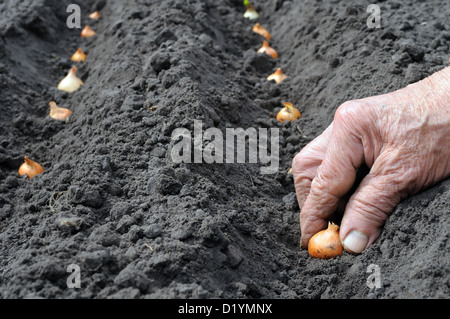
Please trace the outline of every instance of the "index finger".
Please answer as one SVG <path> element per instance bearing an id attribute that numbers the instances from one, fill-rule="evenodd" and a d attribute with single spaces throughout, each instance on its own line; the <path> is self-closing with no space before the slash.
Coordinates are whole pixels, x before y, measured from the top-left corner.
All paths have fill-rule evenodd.
<path id="1" fill-rule="evenodd" d="M 328 144 L 329 138 L 332 128 L 332 123 L 326 130 L 307 145 L 295 156 L 292 165 L 292 170 L 297 199 L 300 209 L 302 209 L 304 203 L 309 193 L 310 189 L 311 183 L 315 176 L 318 168 L 322 162 L 325 156 Z"/>
<path id="2" fill-rule="evenodd" d="M 355 125 L 355 108 L 359 108 L 359 104 L 347 103 L 340 106 L 336 112 L 333 124 L 333 133 L 330 139 L 325 157 L 318 169 L 312 182 L 310 191 L 302 208 L 300 215 L 301 237 L 301 243 L 302 247 L 306 248 L 311 237 L 316 233 L 326 227 L 328 218 L 333 214 L 337 207 L 340 199 L 348 193 L 354 184 L 356 177 L 356 170 L 364 161 L 364 151 L 362 142 Z"/>

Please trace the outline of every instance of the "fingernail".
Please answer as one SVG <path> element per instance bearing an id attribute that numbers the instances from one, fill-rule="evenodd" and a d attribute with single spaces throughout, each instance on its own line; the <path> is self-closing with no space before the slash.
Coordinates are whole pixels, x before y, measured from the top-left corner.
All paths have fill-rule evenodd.
<path id="1" fill-rule="evenodd" d="M 343 245 L 345 249 L 351 252 L 356 253 L 360 253 L 364 250 L 367 245 L 369 239 L 366 235 L 356 230 L 353 230 L 346 236 L 343 242 Z"/>

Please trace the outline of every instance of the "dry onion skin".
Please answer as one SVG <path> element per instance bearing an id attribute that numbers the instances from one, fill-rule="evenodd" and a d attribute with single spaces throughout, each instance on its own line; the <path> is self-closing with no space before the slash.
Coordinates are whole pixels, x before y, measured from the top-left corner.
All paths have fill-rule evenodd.
<path id="1" fill-rule="evenodd" d="M 31 160 L 25 156 L 24 158 L 24 162 L 20 167 L 18 171 L 19 175 L 22 176 L 27 175 L 27 178 L 30 179 L 37 175 L 42 173 L 44 171 L 42 166 L 36 162 L 35 162 Z"/>
<path id="2" fill-rule="evenodd" d="M 298 109 L 293 106 L 292 103 L 288 102 L 284 102 L 283 104 L 285 107 L 279 111 L 276 117 L 277 120 L 281 123 L 285 121 L 294 121 L 301 118 L 301 114 Z"/>
<path id="3" fill-rule="evenodd" d="M 251 20 L 257 19 L 260 16 L 254 8 L 252 4 L 247 1 L 244 1 L 244 5 L 245 4 L 247 9 L 243 16 L 248 19 Z"/>
<path id="4" fill-rule="evenodd" d="M 278 68 L 275 72 L 267 77 L 268 82 L 269 81 L 274 80 L 277 84 L 280 83 L 288 77 L 282 72 L 281 68 Z"/>
<path id="5" fill-rule="evenodd" d="M 270 41 L 271 40 L 271 36 L 269 32 L 258 23 L 256 23 L 252 29 L 252 31 L 262 36 L 268 40 Z"/>
<path id="6" fill-rule="evenodd" d="M 93 36 L 97 34 L 96 33 L 94 30 L 92 30 L 87 24 L 82 31 L 81 33 L 81 37 L 83 37 L 88 38 Z"/>
<path id="7" fill-rule="evenodd" d="M 260 53 L 264 53 L 270 56 L 275 59 L 276 58 L 278 58 L 278 54 L 276 50 L 269 46 L 269 43 L 265 40 L 264 39 L 262 47 L 256 52 Z"/>
<path id="8" fill-rule="evenodd" d="M 96 12 L 91 12 L 93 13 L 89 14 L 89 18 L 95 20 L 99 19 L 100 15 L 99 11 L 94 11 Z"/>
<path id="9" fill-rule="evenodd" d="M 85 60 L 87 56 L 82 50 L 81 48 L 78 48 L 76 52 L 72 55 L 71 60 L 72 61 L 77 62 L 81 62 L 85 61 Z"/>
<path id="10" fill-rule="evenodd" d="M 320 231 L 310 238 L 308 245 L 308 251 L 311 256 L 315 258 L 326 259 L 334 258 L 343 254 L 343 247 L 340 240 L 339 235 L 338 226 L 330 221 L 327 229 Z"/>
<path id="11" fill-rule="evenodd" d="M 68 121 L 70 116 L 72 113 L 72 111 L 66 108 L 60 107 L 53 101 L 52 101 L 50 102 L 49 103 L 50 107 L 50 111 L 49 116 L 53 118 L 54 119 L 59 120 Z"/>
<path id="12" fill-rule="evenodd" d="M 64 79 L 60 81 L 57 88 L 60 90 L 65 91 L 71 93 L 79 89 L 80 86 L 84 84 L 82 80 L 77 77 L 76 74 L 77 69 L 74 65 L 71 69 L 67 75 Z"/>

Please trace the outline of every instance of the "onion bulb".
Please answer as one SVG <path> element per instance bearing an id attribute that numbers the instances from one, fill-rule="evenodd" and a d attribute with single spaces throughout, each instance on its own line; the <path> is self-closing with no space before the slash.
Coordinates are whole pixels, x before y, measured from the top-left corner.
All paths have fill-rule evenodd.
<path id="1" fill-rule="evenodd" d="M 279 83 L 283 81 L 283 80 L 287 78 L 287 76 L 282 72 L 281 68 L 278 68 L 275 72 L 267 77 L 268 82 L 269 81 L 273 80 L 277 83 Z"/>
<path id="2" fill-rule="evenodd" d="M 24 162 L 20 167 L 18 171 L 19 175 L 22 176 L 27 175 L 27 178 L 30 179 L 44 171 L 41 165 L 29 159 L 28 159 L 26 155 L 24 158 Z"/>
<path id="3" fill-rule="evenodd" d="M 58 107 L 54 101 L 50 101 L 52 102 L 49 102 L 50 107 L 50 111 L 49 116 L 57 120 L 65 120 L 67 121 L 72 113 L 69 109 L 61 107 Z"/>
<path id="4" fill-rule="evenodd" d="M 258 23 L 256 23 L 253 28 L 252 31 L 262 36 L 268 40 L 270 41 L 271 40 L 271 36 L 269 32 Z"/>
<path id="5" fill-rule="evenodd" d="M 243 16 L 251 20 L 257 19 L 259 16 L 259 15 L 255 9 L 253 8 L 252 4 L 250 4 L 247 0 L 245 3 L 247 9 Z"/>
<path id="6" fill-rule="evenodd" d="M 88 38 L 93 36 L 97 34 L 96 33 L 94 30 L 92 30 L 87 24 L 82 31 L 81 33 L 81 37 L 85 37 Z"/>
<path id="7" fill-rule="evenodd" d="M 77 77 L 76 74 L 77 69 L 74 65 L 70 70 L 68 74 L 64 79 L 59 82 L 57 89 L 65 91 L 71 93 L 77 90 L 80 86 L 84 84 L 82 80 Z"/>
<path id="8" fill-rule="evenodd" d="M 94 11 L 96 12 L 91 12 L 93 13 L 89 14 L 89 18 L 95 20 L 97 20 L 100 16 L 99 11 Z"/>
<path id="9" fill-rule="evenodd" d="M 327 229 L 320 231 L 313 236 L 309 241 L 308 247 L 308 251 L 312 257 L 317 258 L 326 259 L 333 258 L 339 256 L 343 254 L 343 247 L 340 241 L 338 227 L 335 223 L 329 222 Z"/>
<path id="10" fill-rule="evenodd" d="M 291 102 L 285 102 L 283 103 L 285 107 L 279 111 L 276 117 L 277 120 L 281 123 L 284 121 L 293 121 L 298 119 L 301 118 L 301 114 L 298 109 L 293 106 Z"/>
<path id="11" fill-rule="evenodd" d="M 71 60 L 75 62 L 81 62 L 85 61 L 86 57 L 86 55 L 82 50 L 81 48 L 77 48 L 79 49 L 72 55 Z"/>
<path id="12" fill-rule="evenodd" d="M 262 47 L 256 52 L 261 53 L 265 53 L 273 58 L 278 58 L 278 54 L 277 51 L 270 47 L 268 42 L 265 40 L 264 39 Z"/>

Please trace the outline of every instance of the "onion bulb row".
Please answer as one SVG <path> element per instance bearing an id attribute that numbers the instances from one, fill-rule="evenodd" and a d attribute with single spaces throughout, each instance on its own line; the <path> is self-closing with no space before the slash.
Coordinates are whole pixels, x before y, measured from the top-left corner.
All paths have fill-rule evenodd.
<path id="1" fill-rule="evenodd" d="M 308 246 L 308 251 L 311 256 L 315 258 L 327 259 L 336 257 L 343 254 L 343 247 L 340 241 L 339 232 L 339 227 L 330 221 L 327 229 L 317 232 L 310 240 Z M 270 46 L 268 41 L 271 41 L 272 37 L 269 31 L 263 27 L 258 22 L 253 26 L 252 31 L 258 34 L 264 38 L 262 46 L 257 51 L 257 53 L 268 55 L 274 59 L 278 59 L 278 52 Z M 288 102 L 283 102 L 284 107 L 277 114 L 276 119 L 281 123 L 285 121 L 294 121 L 301 118 L 301 114 L 298 109 L 294 107 L 292 103 Z M 283 72 L 281 68 L 277 68 L 275 72 L 267 77 L 267 81 L 274 81 L 278 84 L 285 80 L 287 77 Z M 248 0 L 244 0 L 247 10 L 244 14 L 245 17 L 251 20 L 257 19 L 259 15 Z M 292 174 L 292 168 L 290 168 L 287 174 Z"/>
<path id="2" fill-rule="evenodd" d="M 278 52 L 272 47 L 270 45 L 268 41 L 272 41 L 272 37 L 269 31 L 265 28 L 257 21 L 251 30 L 264 38 L 262 45 L 257 51 L 257 53 L 262 54 L 266 54 L 274 59 L 278 59 Z M 298 109 L 293 106 L 291 102 L 284 102 L 284 108 L 279 111 L 276 118 L 280 123 L 286 121 L 294 121 L 302 117 Z M 266 78 L 269 81 L 274 81 L 278 84 L 285 80 L 288 77 L 283 72 L 281 68 L 277 68 L 277 70 Z M 244 0 L 244 4 L 247 9 L 243 16 L 251 20 L 259 18 L 259 16 L 254 7 L 250 4 L 248 0 Z"/>
<path id="3" fill-rule="evenodd" d="M 76 76 L 77 67 L 73 66 L 68 73 L 59 83 L 57 87 L 60 90 L 70 93 L 72 93 L 79 89 L 84 84 L 82 80 Z M 37 175 L 41 174 L 44 170 L 40 164 L 30 159 L 26 156 L 24 156 L 24 163 L 19 168 L 18 172 L 21 177 L 26 175 L 28 179 L 30 179 Z M 50 108 L 49 115 L 52 119 L 60 121 L 68 121 L 72 112 L 70 109 L 58 106 L 54 100 L 49 103 Z M 86 53 L 79 47 L 76 52 L 71 56 L 70 60 L 77 63 L 85 61 L 87 57 Z M 81 32 L 80 36 L 86 38 L 96 35 L 96 32 L 86 25 L 84 29 Z M 95 20 L 99 19 L 100 15 L 98 11 L 89 14 L 89 18 Z"/>

